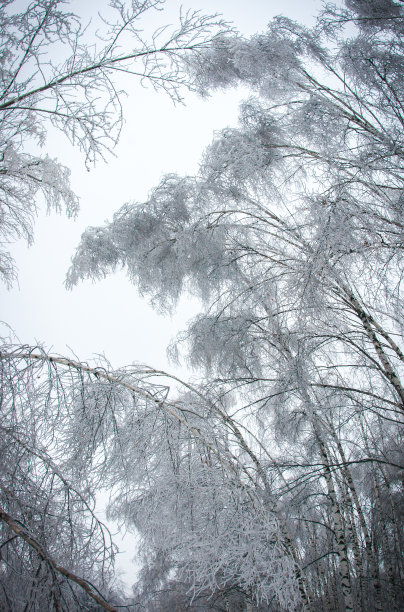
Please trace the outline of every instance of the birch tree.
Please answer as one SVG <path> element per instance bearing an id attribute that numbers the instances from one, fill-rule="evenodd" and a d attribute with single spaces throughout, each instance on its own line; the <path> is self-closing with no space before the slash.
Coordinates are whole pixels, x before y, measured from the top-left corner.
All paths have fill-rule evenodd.
<path id="1" fill-rule="evenodd" d="M 6 246 L 20 236 L 31 243 L 33 239 L 33 224 L 40 194 L 48 210 L 65 211 L 70 217 L 77 215 L 79 199 L 70 186 L 70 170 L 49 156 L 31 152 L 45 145 L 47 132 L 50 126 L 60 130 L 82 153 L 88 168 L 111 151 L 118 141 L 123 125 L 122 99 L 125 94 L 119 76 L 123 74 L 169 95 L 175 103 L 182 101 L 182 92 L 192 84 L 184 68 L 186 54 L 201 50 L 226 26 L 217 16 L 210 16 L 191 11 L 181 14 L 178 25 L 160 29 L 148 36 L 143 30 L 143 20 L 150 12 L 163 10 L 164 0 L 111 0 L 103 16 L 99 15 L 95 33 L 92 37 L 88 26 L 60 0 L 41 0 L 23 3 L 26 9 L 21 12 L 13 11 L 14 0 L 8 0 L 0 5 L 0 131 L 1 135 L 0 164 L 0 189 L 1 241 L 0 272 L 3 281 L 9 284 L 16 278 L 16 268 Z"/>
<path id="2" fill-rule="evenodd" d="M 104 485 L 117 488 L 126 469 L 117 449 L 122 443 L 120 419 L 133 418 L 135 397 L 147 403 L 148 388 L 157 407 L 161 387 L 143 382 L 132 373 L 112 372 L 105 363 L 92 367 L 68 357 L 49 356 L 42 347 L 14 347 L 2 341 L 0 352 L 0 465 L 0 606 L 3 611 L 115 609 L 126 604 L 112 567 L 116 550 L 107 527 L 100 521 L 96 501 Z M 163 0 L 111 1 L 100 18 L 93 39 L 88 25 L 67 8 L 65 0 L 36 0 L 20 4 L 7 0 L 0 5 L 0 276 L 8 286 L 16 277 L 16 266 L 8 250 L 9 243 L 21 237 L 32 243 L 35 214 L 39 205 L 76 216 L 79 198 L 70 187 L 70 171 L 48 155 L 42 155 L 39 147 L 45 147 L 47 132 L 52 127 L 60 131 L 80 150 L 87 168 L 113 150 L 123 128 L 121 73 L 167 94 L 175 102 L 182 101 L 182 91 L 193 86 L 184 66 L 185 57 L 209 44 L 218 33 L 228 28 L 220 18 L 190 11 L 180 14 L 178 25 L 157 30 L 148 37 L 142 30 L 142 20 L 149 12 L 163 9 Z M 120 475 L 115 482 L 104 480 L 108 461 Z"/>
<path id="3" fill-rule="evenodd" d="M 187 69 L 203 95 L 241 83 L 251 88 L 251 97 L 241 105 L 239 127 L 222 130 L 204 154 L 197 177 L 166 176 L 145 204 L 126 203 L 106 226 L 86 230 L 67 278 L 70 286 L 84 278 L 100 279 L 122 265 L 138 288 L 158 309 L 169 311 L 184 292 L 200 297 L 202 310 L 171 348 L 173 358 L 184 356 L 200 375 L 199 393 L 214 400 L 208 415 L 192 403 L 192 413 L 220 429 L 203 435 L 218 460 L 241 472 L 238 481 L 212 474 L 207 480 L 222 500 L 212 504 L 212 513 L 222 510 L 208 558 L 203 550 L 211 535 L 203 522 L 193 523 L 193 507 L 166 476 L 159 476 L 147 488 L 150 499 L 163 494 L 164 501 L 146 510 L 154 529 L 145 526 L 138 504 L 117 502 L 112 512 L 132 520 L 143 535 L 147 564 L 164 554 L 166 569 L 159 578 L 187 583 L 191 597 L 208 591 L 213 598 L 232 588 L 244 593 L 245 606 L 257 605 L 269 610 L 399 610 L 402 584 L 402 434 L 404 399 L 402 331 L 403 163 L 403 10 L 400 1 L 347 1 L 344 8 L 327 4 L 312 31 L 281 16 L 269 24 L 267 32 L 248 39 L 237 36 L 222 37 L 190 58 Z M 269 569 L 280 549 L 261 546 L 265 540 L 256 514 L 257 499 L 266 521 L 278 527 L 271 539 L 284 553 L 277 572 Z M 189 477 L 187 491 L 200 488 L 203 461 L 193 461 L 191 449 L 186 455 Z M 162 507 L 171 511 L 164 523 L 172 540 L 162 533 L 158 517 Z M 225 567 L 220 538 L 226 536 L 231 563 Z M 221 523 L 229 505 L 237 521 Z M 239 533 L 248 534 L 249 552 L 243 550 Z M 248 492 L 242 503 L 237 486 Z M 188 391 L 179 401 L 190 402 Z"/>

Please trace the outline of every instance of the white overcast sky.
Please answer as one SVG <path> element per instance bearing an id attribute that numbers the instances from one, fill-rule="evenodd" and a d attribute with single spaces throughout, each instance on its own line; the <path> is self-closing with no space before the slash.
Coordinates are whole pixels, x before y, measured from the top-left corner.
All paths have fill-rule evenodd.
<path id="1" fill-rule="evenodd" d="M 82 233 L 88 225 L 99 225 L 112 218 L 113 213 L 127 201 L 143 201 L 165 173 L 192 174 L 196 172 L 202 151 L 211 141 L 214 131 L 237 123 L 238 106 L 244 92 L 221 92 L 204 101 L 195 95 L 186 95 L 186 106 L 174 106 L 165 94 L 142 88 L 139 83 L 126 77 L 128 96 L 124 102 L 125 126 L 119 145 L 106 163 L 100 162 L 88 173 L 84 166 L 84 160 L 60 133 L 51 133 L 44 149 L 45 153 L 71 168 L 72 186 L 80 198 L 81 210 L 77 220 L 69 220 L 64 216 L 40 214 L 35 229 L 35 244 L 28 249 L 22 241 L 12 246 L 12 252 L 16 259 L 19 271 L 19 280 L 12 290 L 2 289 L 2 320 L 11 326 L 20 342 L 30 344 L 38 342 L 55 353 L 70 354 L 70 348 L 83 360 L 90 360 L 94 355 L 105 354 L 115 368 L 139 361 L 163 369 L 171 368 L 166 359 L 166 345 L 196 312 L 197 303 L 185 299 L 171 319 L 156 314 L 121 272 L 98 283 L 84 282 L 68 293 L 62 285 L 73 253 Z M 150 28 L 161 24 L 162 17 L 169 23 L 174 23 L 181 4 L 186 9 L 197 9 L 207 13 L 219 12 L 244 35 L 263 31 L 271 18 L 280 13 L 310 25 L 321 4 L 320 0 L 185 0 L 167 0 L 165 13 L 158 15 L 158 22 L 148 18 Z M 106 3 L 98 0 L 72 1 L 74 10 L 88 17 L 100 11 Z M 132 583 L 129 560 L 132 555 L 133 540 L 127 539 L 124 544 L 128 554 L 122 556 L 121 565 L 127 572 L 127 582 Z M 4 335 L 7 329 L 3 326 L 0 330 Z M 19 7 L 27 3 L 18 0 Z"/>
<path id="2" fill-rule="evenodd" d="M 41 214 L 36 224 L 34 245 L 28 248 L 22 241 L 11 248 L 19 270 L 18 284 L 10 291 L 2 288 L 2 320 L 8 323 L 22 343 L 42 343 L 54 352 L 66 353 L 69 346 L 83 360 L 103 353 L 116 368 L 135 361 L 161 368 L 168 368 L 165 351 L 168 342 L 195 312 L 195 306 L 185 300 L 172 318 L 165 318 L 152 311 L 146 300 L 139 298 L 136 291 L 122 272 L 97 283 L 85 282 L 69 292 L 65 290 L 63 283 L 73 253 L 82 233 L 88 225 L 99 225 L 112 218 L 113 213 L 127 201 L 143 201 L 165 173 L 191 174 L 195 172 L 204 147 L 210 143 L 214 131 L 237 123 L 240 92 L 222 92 L 203 100 L 194 95 L 186 96 L 186 106 L 174 106 L 165 94 L 142 88 L 137 82 L 127 78 L 128 97 L 124 100 L 125 126 L 120 143 L 106 163 L 101 161 L 89 173 L 85 170 L 84 161 L 77 150 L 72 148 L 59 132 L 48 137 L 44 152 L 72 169 L 71 184 L 80 198 L 81 210 L 77 220 L 69 220 L 64 216 Z M 310 24 L 321 2 L 317 0 L 190 0 L 166 0 L 167 11 L 157 16 L 160 24 L 163 17 L 169 23 L 174 23 L 180 7 L 198 9 L 207 13 L 220 12 L 245 35 L 262 31 L 273 16 L 280 13 Z M 88 17 L 102 10 L 104 1 L 71 2 L 74 8 Z M 153 29 L 153 18 L 147 22 Z"/>

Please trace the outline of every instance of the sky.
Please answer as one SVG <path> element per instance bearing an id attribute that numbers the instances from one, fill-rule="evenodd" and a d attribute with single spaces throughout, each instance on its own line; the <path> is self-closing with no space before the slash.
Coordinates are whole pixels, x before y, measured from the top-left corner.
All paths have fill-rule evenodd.
<path id="1" fill-rule="evenodd" d="M 196 311 L 197 304 L 189 300 L 181 304 L 171 319 L 156 314 L 121 272 L 95 284 L 88 282 L 82 283 L 71 291 L 65 291 L 64 280 L 73 254 L 82 233 L 88 225 L 99 225 L 112 218 L 113 213 L 127 201 L 145 201 L 149 192 L 166 173 L 192 174 L 196 172 L 202 151 L 211 141 L 214 131 L 237 124 L 238 106 L 245 92 L 220 92 L 205 100 L 195 95 L 186 95 L 186 106 L 174 105 L 166 95 L 139 86 L 136 81 L 126 83 L 128 96 L 124 101 L 125 126 L 119 145 L 105 163 L 101 161 L 88 173 L 84 166 L 84 159 L 61 134 L 50 131 L 45 152 L 70 168 L 72 186 L 80 198 L 81 211 L 75 220 L 42 211 L 36 223 L 34 245 L 28 249 L 23 241 L 11 247 L 19 269 L 18 282 L 10 292 L 2 288 L 2 319 L 10 325 L 22 343 L 42 343 L 50 350 L 64 355 L 70 348 L 82 359 L 88 359 L 97 354 L 105 354 L 115 368 L 136 361 L 167 369 L 166 346 L 172 337 Z M 318 0 L 305 1 L 241 0 L 187 0 L 182 7 L 200 9 L 206 12 L 220 12 L 245 35 L 264 30 L 270 18 L 281 10 L 284 14 L 309 23 L 319 4 Z M 180 4 L 177 0 L 168 0 L 167 22 L 175 22 Z M 101 8 L 102 3 L 95 0 L 84 2 L 86 15 Z M 157 16 L 161 22 L 163 13 Z"/>
<path id="2" fill-rule="evenodd" d="M 99 225 L 112 218 L 113 213 L 127 201 L 145 201 L 150 191 L 166 173 L 192 174 L 196 172 L 202 151 L 210 142 L 215 131 L 237 124 L 238 106 L 246 91 L 219 92 L 205 100 L 189 93 L 185 99 L 186 105 L 174 105 L 166 95 L 141 87 L 138 82 L 128 80 L 124 85 L 128 95 L 124 102 L 125 127 L 118 146 L 105 162 L 100 161 L 89 173 L 85 168 L 83 156 L 60 134 L 50 130 L 44 152 L 70 168 L 72 187 L 80 198 L 81 211 L 75 220 L 41 211 L 35 227 L 35 242 L 29 249 L 21 240 L 10 248 L 18 267 L 18 282 L 11 290 L 1 289 L 2 311 L 1 317 L 14 331 L 14 339 L 25 344 L 42 344 L 53 353 L 77 355 L 81 360 L 91 360 L 94 355 L 104 354 L 114 368 L 138 361 L 162 369 L 175 369 L 167 362 L 166 349 L 169 342 L 197 311 L 198 305 L 195 300 L 184 299 L 171 318 L 155 313 L 129 282 L 122 271 L 98 283 L 84 282 L 71 291 L 65 291 L 64 280 L 74 251 L 85 228 L 90 225 Z M 148 18 L 147 26 L 151 31 L 160 24 L 175 22 L 181 3 L 184 9 L 197 9 L 207 13 L 219 12 L 245 36 L 262 31 L 273 16 L 280 13 L 309 25 L 321 4 L 320 0 L 193 0 L 167 0 L 165 12 Z M 88 0 L 84 3 L 77 0 L 71 6 L 86 19 L 102 10 L 103 1 Z M 131 583 L 131 565 L 133 539 L 126 538 L 124 547 L 129 550 L 118 562 L 127 575 L 126 580 Z M 7 334 L 7 327 L 3 324 L 0 333 Z M 185 376 L 185 368 L 175 372 Z"/>

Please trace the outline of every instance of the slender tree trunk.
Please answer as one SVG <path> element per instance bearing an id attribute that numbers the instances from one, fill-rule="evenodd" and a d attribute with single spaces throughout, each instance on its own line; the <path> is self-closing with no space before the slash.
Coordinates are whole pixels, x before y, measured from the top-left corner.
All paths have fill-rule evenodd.
<path id="1" fill-rule="evenodd" d="M 375 591 L 375 606 L 376 612 L 383 612 L 383 609 L 381 601 L 381 587 L 377 563 L 373 552 L 371 539 L 366 522 L 350 470 L 349 469 L 343 448 L 334 431 L 333 432 L 337 446 L 337 448 L 343 464 L 342 471 L 351 494 L 358 516 L 365 544 L 366 551 L 371 573 L 373 583 Z"/>
<path id="2" fill-rule="evenodd" d="M 383 559 L 390 586 L 391 596 L 391 603 L 395 611 L 399 610 L 397 599 L 397 594 L 400 593 L 401 589 L 397 588 L 393 566 L 394 561 L 392 559 L 391 548 L 395 549 L 395 559 L 397 563 L 400 563 L 400 551 L 396 544 L 392 547 L 390 546 L 391 540 L 390 535 L 386 527 L 385 513 L 382 508 L 380 486 L 376 474 L 373 475 L 375 488 L 376 504 L 378 510 L 380 526 L 381 527 L 383 544 Z M 392 515 L 392 523 L 396 519 Z M 394 533 L 394 528 L 393 531 L 393 540 L 395 540 Z"/>
<path id="3" fill-rule="evenodd" d="M 333 609 L 334 610 L 339 611 L 341 607 L 340 604 L 340 599 L 338 590 L 337 575 L 339 574 L 338 570 L 336 566 L 336 562 L 333 560 L 331 561 L 332 571 L 330 575 L 331 588 L 335 605 Z"/>
<path id="4" fill-rule="evenodd" d="M 294 546 L 287 529 L 285 522 L 282 517 L 280 512 L 278 512 L 280 529 L 286 547 L 295 565 L 295 574 L 304 609 L 309 612 L 313 612 L 312 602 L 308 592 L 307 582 L 304 577 L 298 562 L 298 557 Z"/>
<path id="5" fill-rule="evenodd" d="M 317 593 L 318 601 L 322 607 L 320 608 L 326 612 L 333 612 L 333 608 L 332 603 L 330 597 L 330 591 L 328 587 L 324 569 L 323 566 L 323 559 L 321 559 L 316 563 L 317 585 Z M 320 556 L 317 546 L 318 539 L 315 525 L 313 525 L 313 533 L 311 537 L 311 543 L 313 551 L 313 556 L 316 558 Z M 326 606 L 324 609 L 324 601 Z"/>
<path id="6" fill-rule="evenodd" d="M 391 512 L 392 524 L 392 530 L 394 546 L 393 546 L 395 554 L 393 560 L 390 548 L 387 549 L 386 568 L 393 595 L 392 598 L 394 610 L 400 610 L 401 606 L 401 595 L 403 586 L 402 569 L 402 548 L 400 545 L 400 536 L 397 517 L 392 498 L 389 483 L 381 465 L 371 471 L 375 489 L 376 505 L 379 513 L 382 531 L 386 534 L 384 540 L 387 541 L 390 539 L 386 529 L 386 525 L 383 516 L 380 489 L 376 471 L 380 473 L 385 485 L 389 500 Z M 369 456 L 371 455 L 368 440 L 363 423 L 360 424 L 366 450 Z M 396 584 L 395 574 L 393 566 L 397 565 L 401 585 Z M 377 573 L 380 597 L 380 603 L 382 599 L 380 585 L 379 574 Z M 372 549 L 373 558 L 375 557 Z"/>
<path id="7" fill-rule="evenodd" d="M 331 501 L 333 517 L 334 529 L 337 542 L 339 565 L 339 571 L 341 582 L 341 587 L 344 600 L 345 612 L 354 612 L 354 601 L 350 581 L 350 577 L 348 557 L 343 518 L 338 503 L 327 453 L 323 442 L 319 439 L 320 452 L 324 468 L 324 477 L 326 482 L 328 494 Z"/>
<path id="8" fill-rule="evenodd" d="M 404 412 L 404 389 L 400 379 L 376 334 L 375 329 L 378 329 L 379 333 L 382 328 L 374 322 L 373 318 L 365 311 L 358 300 L 349 290 L 345 289 L 348 294 L 346 302 L 349 303 L 362 323 L 364 329 L 375 350 L 381 364 L 384 375 L 395 390 L 401 401 L 401 408 Z M 390 345 L 402 361 L 403 355 L 396 344 L 389 341 Z M 388 334 L 383 333 L 383 336 L 389 338 Z M 398 349 L 398 354 L 396 349 Z"/>
<path id="9" fill-rule="evenodd" d="M 352 544 L 353 560 L 358 586 L 358 594 L 355 608 L 357 607 L 364 612 L 369 612 L 369 608 L 366 602 L 366 591 L 363 566 L 363 559 L 361 553 L 354 520 L 352 504 L 347 491 L 342 491 L 342 501 L 340 505 L 341 510 Z"/>
<path id="10" fill-rule="evenodd" d="M 350 580 L 350 576 L 347 546 L 345 536 L 344 522 L 337 499 L 328 455 L 325 444 L 322 438 L 320 430 L 321 424 L 321 419 L 314 408 L 312 402 L 304 384 L 304 378 L 302 377 L 301 393 L 311 418 L 311 422 L 319 447 L 321 460 L 324 468 L 324 476 L 326 483 L 328 495 L 330 499 L 332 507 L 333 525 L 335 535 L 337 543 L 339 564 L 339 571 L 341 583 L 341 588 L 344 601 L 344 607 L 346 612 L 354 612 L 354 600 Z"/>

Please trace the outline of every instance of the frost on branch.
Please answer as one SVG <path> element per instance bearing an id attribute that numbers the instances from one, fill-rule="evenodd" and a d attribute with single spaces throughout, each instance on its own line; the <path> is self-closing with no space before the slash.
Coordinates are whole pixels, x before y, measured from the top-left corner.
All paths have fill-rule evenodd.
<path id="1" fill-rule="evenodd" d="M 0 275 L 9 285 L 16 276 L 13 262 L 6 245 L 19 236 L 31 243 L 33 236 L 33 224 L 38 204 L 37 193 L 43 191 L 48 209 L 66 209 L 69 215 L 77 212 L 78 198 L 70 189 L 68 170 L 49 157 L 30 154 L 29 145 L 45 147 L 48 128 L 52 126 L 63 133 L 82 153 L 88 170 L 97 161 L 105 158 L 118 142 L 123 125 L 123 92 L 119 78 L 123 73 L 169 95 L 174 102 L 182 101 L 182 91 L 194 87 L 183 64 L 187 56 L 206 47 L 218 34 L 228 30 L 228 25 L 216 15 L 204 15 L 196 11 L 180 13 L 178 26 L 161 28 L 148 36 L 142 29 L 142 19 L 148 11 L 161 10 L 164 2 L 159 0 L 123 2 L 119 0 L 111 2 L 107 16 L 98 15 L 99 21 L 94 41 L 90 39 L 90 27 L 83 27 L 78 16 L 61 8 L 65 4 L 59 0 L 42 0 L 30 4 L 23 13 L 13 12 L 12 2 L 2 3 L 0 9 L 0 197 Z"/>
<path id="2" fill-rule="evenodd" d="M 150 294 L 153 303 L 164 310 L 169 310 L 176 302 L 183 287 L 189 287 L 205 300 L 215 289 L 220 278 L 224 281 L 237 272 L 231 254 L 227 254 L 225 248 L 225 233 L 221 227 L 207 226 L 199 223 L 198 210 L 202 211 L 205 199 L 210 197 L 208 191 L 196 185 L 194 180 L 170 175 L 154 190 L 146 204 L 127 204 L 116 213 L 111 224 L 103 228 L 90 228 L 83 234 L 81 244 L 73 259 L 67 282 L 70 287 L 84 277 L 97 278 L 102 277 L 114 270 L 117 265 L 125 265 L 132 281 L 136 283 L 141 294 Z"/>
<path id="3" fill-rule="evenodd" d="M 6 346 L 2 344 L 0 354 L 1 392 L 0 497 L 0 531 L 2 555 L 0 581 L 0 606 L 4 609 L 23 610 L 28 601 L 41 609 L 53 609 L 74 610 L 95 600 L 108 610 L 104 597 L 120 602 L 114 594 L 113 564 L 116 551 L 109 532 L 95 512 L 96 491 L 99 487 L 102 467 L 98 462 L 100 451 L 108 436 L 108 402 L 104 394 L 102 409 L 93 402 L 88 388 L 92 386 L 94 392 L 98 385 L 97 378 L 86 374 L 71 362 L 50 357 L 40 348 Z M 77 447 L 72 441 L 86 443 L 86 452 L 75 453 Z M 83 416 L 88 422 L 83 429 Z M 88 458 L 90 448 L 94 456 Z M 102 420 L 102 431 L 98 430 Z"/>
<path id="4" fill-rule="evenodd" d="M 199 378 L 198 385 L 185 384 L 178 401 L 191 429 L 169 429 L 158 456 L 149 456 L 148 473 L 152 487 L 123 499 L 110 510 L 135 522 L 144 535 L 143 552 L 145 562 L 140 601 L 162 602 L 154 590 L 180 590 L 182 601 L 209 606 L 209 598 L 225 609 L 236 591 L 243 605 L 278 610 L 363 610 L 377 612 L 400 608 L 402 587 L 402 504 L 404 383 L 403 316 L 403 81 L 402 2 L 347 2 L 344 9 L 327 4 L 313 31 L 281 17 L 271 23 L 266 33 L 249 38 L 221 37 L 187 64 L 202 93 L 240 83 L 249 87 L 252 95 L 242 106 L 239 125 L 216 134 L 195 178 L 166 177 L 145 204 L 130 204 L 119 210 L 111 224 L 85 232 L 68 277 L 71 284 L 85 277 L 97 278 L 122 265 L 135 285 L 158 307 L 171 307 L 182 293 L 191 292 L 203 298 L 200 314 L 191 322 L 171 351 L 175 357 L 181 348 Z"/>

